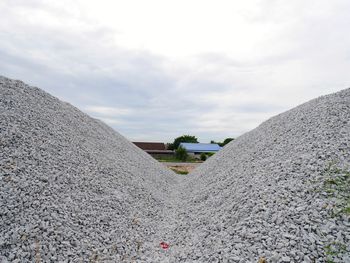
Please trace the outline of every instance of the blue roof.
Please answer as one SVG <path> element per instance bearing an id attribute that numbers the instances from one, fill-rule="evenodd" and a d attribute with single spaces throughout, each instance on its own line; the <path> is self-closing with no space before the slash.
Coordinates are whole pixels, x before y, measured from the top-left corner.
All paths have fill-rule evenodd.
<path id="1" fill-rule="evenodd" d="M 221 148 L 218 144 L 200 143 L 180 143 L 180 146 L 184 148 L 189 152 L 216 152 L 220 150 Z"/>

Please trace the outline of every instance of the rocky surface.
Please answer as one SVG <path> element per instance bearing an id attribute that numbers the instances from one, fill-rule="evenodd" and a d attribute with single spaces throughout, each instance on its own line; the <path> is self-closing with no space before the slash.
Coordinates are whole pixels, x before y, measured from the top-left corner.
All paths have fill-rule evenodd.
<path id="1" fill-rule="evenodd" d="M 36 258 L 42 262 L 80 262 L 84 260 L 111 262 L 140 260 L 150 254 L 155 254 L 160 241 L 154 237 L 163 221 L 170 190 L 177 181 L 177 177 L 173 173 L 100 121 L 93 119 L 67 103 L 62 102 L 37 88 L 30 87 L 21 82 L 4 78 L 0 78 L 0 212 L 0 262 L 33 262 Z"/>
<path id="2" fill-rule="evenodd" d="M 296 262 L 350 262 L 349 186 L 350 166 L 350 89 L 316 99 L 270 119 L 252 131 L 238 138 L 187 176 L 174 174 L 103 123 L 91 118 L 67 103 L 62 102 L 37 88 L 30 87 L 21 82 L 0 77 L 0 262 L 243 262 Z"/>
<path id="3" fill-rule="evenodd" d="M 349 213 L 350 183 L 350 88 L 331 95 L 320 97 L 270 119 L 255 129 L 232 142 L 188 176 L 184 186 L 186 199 L 186 211 L 180 217 L 176 240 L 195 245 L 186 247 L 182 252 L 184 257 L 200 262 L 258 262 L 258 258 L 266 258 L 268 262 L 334 262 L 350 262 L 350 234 Z M 329 188 L 334 177 L 338 177 L 338 193 L 331 192 Z"/>

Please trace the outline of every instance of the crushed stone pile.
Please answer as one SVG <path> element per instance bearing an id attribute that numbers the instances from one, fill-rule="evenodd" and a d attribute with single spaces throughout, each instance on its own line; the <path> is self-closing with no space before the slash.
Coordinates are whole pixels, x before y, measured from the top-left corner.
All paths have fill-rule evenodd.
<path id="1" fill-rule="evenodd" d="M 152 257 L 158 248 L 159 238 L 155 236 L 164 222 L 164 215 L 171 191 L 178 179 L 174 174 L 116 132 L 103 123 L 88 116 L 72 106 L 53 97 L 40 89 L 28 86 L 22 82 L 0 77 L 0 258 L 0 262 L 114 262 L 143 260 Z"/>
<path id="2" fill-rule="evenodd" d="M 318 98 L 272 118 L 230 143 L 187 176 L 175 174 L 158 163 L 109 127 L 37 88 L 29 87 L 22 82 L 0 77 L 0 262 L 241 262 L 350 262 L 350 223 L 349 214 L 350 186 L 350 89 Z"/>
<path id="3" fill-rule="evenodd" d="M 234 140 L 192 173 L 183 185 L 185 200 L 182 204 L 185 208 L 179 215 L 176 241 L 193 245 L 180 250 L 174 262 L 255 262 L 265 259 L 269 262 L 350 262 L 350 88 L 337 93 L 317 98 L 270 119 L 255 129 Z"/>

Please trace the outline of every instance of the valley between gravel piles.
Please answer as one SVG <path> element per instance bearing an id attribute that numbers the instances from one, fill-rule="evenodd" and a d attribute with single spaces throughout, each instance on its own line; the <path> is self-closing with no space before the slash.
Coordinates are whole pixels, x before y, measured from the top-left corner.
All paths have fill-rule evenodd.
<path id="1" fill-rule="evenodd" d="M 0 77 L 0 262 L 259 262 L 326 262 L 350 262 L 349 182 L 350 172 L 350 89 L 315 99 L 270 119 L 255 129 L 239 137 L 189 175 L 176 175 L 103 123 L 88 116 L 69 104 L 61 101 L 41 90 L 18 81 Z M 162 241 L 170 245 L 164 250 L 160 245 Z"/>

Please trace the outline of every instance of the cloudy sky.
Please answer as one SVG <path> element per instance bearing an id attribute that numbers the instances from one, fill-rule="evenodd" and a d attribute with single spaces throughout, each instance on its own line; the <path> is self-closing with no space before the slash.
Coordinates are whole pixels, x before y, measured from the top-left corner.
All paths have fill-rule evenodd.
<path id="1" fill-rule="evenodd" d="M 238 136 L 254 128 L 268 118 L 315 97 L 350 87 L 350 0 L 344 0 L 169 0 L 74 0 L 47 1 L 41 0 L 0 0 L 0 75 L 18 79 L 39 87 L 72 104 L 92 116 L 101 119 L 131 140 L 163 141 L 167 142 L 182 134 L 194 134 L 203 142 Z"/>

